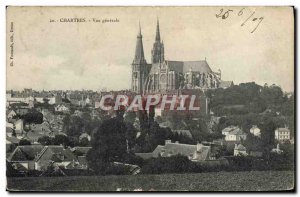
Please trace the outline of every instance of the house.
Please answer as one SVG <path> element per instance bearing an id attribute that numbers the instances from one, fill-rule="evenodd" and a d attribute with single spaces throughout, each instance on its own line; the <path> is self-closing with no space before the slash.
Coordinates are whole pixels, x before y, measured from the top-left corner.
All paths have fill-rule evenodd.
<path id="1" fill-rule="evenodd" d="M 56 112 L 61 112 L 66 113 L 70 112 L 70 107 L 66 104 L 59 104 L 55 106 L 54 109 Z"/>
<path id="2" fill-rule="evenodd" d="M 31 124 L 30 127 L 32 132 L 37 132 L 35 133 L 43 134 L 53 132 L 50 129 L 50 125 L 49 123 L 44 121 L 43 123 L 39 124 Z"/>
<path id="3" fill-rule="evenodd" d="M 21 167 L 27 170 L 34 170 L 35 168 L 35 159 L 37 155 L 41 152 L 44 147 L 43 145 L 38 144 L 35 144 L 31 145 L 17 146 L 10 156 L 7 158 L 14 168 L 18 170 Z"/>
<path id="4" fill-rule="evenodd" d="M 6 117 L 8 120 L 13 118 L 18 114 L 14 111 L 16 110 L 11 109 L 13 110 L 9 110 Z"/>
<path id="5" fill-rule="evenodd" d="M 25 107 L 19 107 L 14 109 L 17 115 L 22 116 L 23 116 L 29 112 L 29 108 Z"/>
<path id="6" fill-rule="evenodd" d="M 82 102 L 83 97 L 84 96 L 80 94 L 82 93 L 71 93 L 66 95 L 68 100 L 69 100 L 72 105 L 76 105 L 80 106 Z"/>
<path id="7" fill-rule="evenodd" d="M 151 153 L 136 153 L 136 155 L 144 159 L 154 158 L 161 157 L 169 157 L 177 155 L 180 155 L 188 157 L 191 161 L 199 161 L 214 160 L 215 158 L 215 154 L 211 152 L 211 148 L 210 146 L 206 146 L 202 144 L 193 145 L 187 144 L 181 144 L 178 142 L 172 143 L 171 140 L 166 140 L 164 145 L 158 145 L 155 150 Z"/>
<path id="8" fill-rule="evenodd" d="M 91 101 L 88 95 L 86 99 L 85 98 L 85 103 L 86 105 L 90 105 L 91 103 Z"/>
<path id="9" fill-rule="evenodd" d="M 192 135 L 190 131 L 191 130 L 185 130 L 181 129 L 183 130 L 172 130 L 173 133 L 177 133 L 179 135 L 183 135 L 188 137 L 192 139 L 193 139 Z"/>
<path id="10" fill-rule="evenodd" d="M 36 158 L 35 161 L 35 169 L 38 170 L 44 170 L 50 165 L 58 166 L 66 168 L 68 165 L 77 160 L 76 156 L 73 154 L 71 150 L 67 148 L 67 149 L 62 146 L 56 146 L 53 145 L 49 146 L 45 146 L 40 152 Z"/>
<path id="11" fill-rule="evenodd" d="M 73 153 L 75 156 L 86 156 L 88 152 L 92 147 L 81 147 L 75 146 L 77 147 L 70 148 L 70 149 Z"/>
<path id="12" fill-rule="evenodd" d="M 17 170 L 46 170 L 49 165 L 53 165 L 54 167 L 58 167 L 66 169 L 87 169 L 86 155 L 88 151 L 91 147 L 76 147 L 71 150 L 70 148 L 65 148 L 62 146 L 55 146 L 53 145 L 49 146 L 45 146 L 38 144 L 33 144 L 31 145 L 17 146 L 11 154 L 7 154 L 7 159 L 12 166 Z"/>
<path id="13" fill-rule="evenodd" d="M 15 127 L 14 124 L 15 123 L 6 122 L 6 127 L 9 128 L 13 129 Z"/>
<path id="14" fill-rule="evenodd" d="M 20 139 L 22 138 L 25 132 L 24 131 L 24 123 L 23 119 L 19 119 L 14 123 L 15 127 L 16 136 Z"/>
<path id="15" fill-rule="evenodd" d="M 6 143 L 9 144 L 13 144 L 18 145 L 20 141 L 21 140 L 13 136 L 7 136 L 6 139 Z"/>
<path id="16" fill-rule="evenodd" d="M 23 119 L 19 119 L 14 123 L 15 127 L 15 130 L 19 132 L 23 131 L 24 129 L 24 123 Z"/>
<path id="17" fill-rule="evenodd" d="M 194 153 L 197 149 L 197 147 L 196 145 L 184 144 L 179 144 L 179 142 L 172 143 L 171 140 L 167 140 L 165 141 L 165 145 L 158 154 L 162 157 L 168 157 L 178 155 L 186 156 L 190 158 L 192 158 L 192 157 Z"/>
<path id="18" fill-rule="evenodd" d="M 246 149 L 242 144 L 236 145 L 238 144 L 235 144 L 234 151 L 234 156 L 244 156 L 248 155 L 246 151 Z"/>
<path id="19" fill-rule="evenodd" d="M 223 139 L 217 139 L 213 140 L 212 144 L 213 143 L 217 145 L 221 146 L 225 145 L 225 139 L 221 138 Z"/>
<path id="20" fill-rule="evenodd" d="M 201 161 L 212 160 L 216 160 L 215 154 L 211 152 L 211 146 L 206 146 L 202 144 L 198 143 L 197 143 L 196 147 L 196 151 L 193 154 L 192 158 L 189 160 L 196 161 Z"/>
<path id="21" fill-rule="evenodd" d="M 284 128 L 277 128 L 275 131 L 275 140 L 279 140 L 277 141 L 281 142 L 285 141 L 290 140 L 290 130 L 286 127 Z"/>
<path id="22" fill-rule="evenodd" d="M 6 136 L 8 137 L 12 137 L 13 136 L 13 132 L 14 132 L 13 128 L 9 127 L 6 127 Z"/>
<path id="23" fill-rule="evenodd" d="M 77 161 L 73 161 L 68 167 L 67 165 L 67 168 L 78 169 L 86 169 L 88 168 L 87 159 L 86 161 L 86 156 L 88 152 L 92 147 L 75 147 L 70 149 L 75 156 L 77 157 Z"/>
<path id="24" fill-rule="evenodd" d="M 34 143 L 38 143 L 38 139 L 46 135 L 44 134 L 43 134 L 33 131 L 29 131 L 25 133 L 23 139 L 25 139 L 29 141 L 33 144 Z"/>
<path id="25" fill-rule="evenodd" d="M 6 153 L 12 153 L 18 145 L 20 141 L 21 140 L 13 136 L 6 136 Z"/>
<path id="26" fill-rule="evenodd" d="M 51 113 L 46 113 L 48 114 L 44 115 L 44 122 L 47 122 L 49 126 L 49 129 L 52 131 L 60 131 L 60 133 L 63 129 L 63 123 L 64 115 L 59 115 L 57 114 L 55 115 Z"/>
<path id="27" fill-rule="evenodd" d="M 225 89 L 233 86 L 233 84 L 234 86 L 233 81 L 221 81 L 219 85 L 219 88 L 221 88 Z"/>
<path id="28" fill-rule="evenodd" d="M 62 97 L 60 95 L 56 95 L 52 93 L 48 92 L 40 92 L 34 95 L 34 100 L 39 103 L 43 103 L 47 102 L 52 105 L 53 104 L 61 103 L 62 101 Z"/>
<path id="29" fill-rule="evenodd" d="M 250 127 L 250 133 L 254 135 L 254 136 L 261 137 L 261 130 L 256 126 L 258 125 L 253 125 L 251 129 Z"/>
<path id="30" fill-rule="evenodd" d="M 225 127 L 222 131 L 222 134 L 225 135 L 225 141 L 230 142 L 240 142 L 241 140 L 245 140 L 247 136 L 239 127 L 235 126 L 230 126 L 226 128 Z"/>
<path id="31" fill-rule="evenodd" d="M 24 132 L 23 138 L 28 140 L 32 143 L 38 143 L 38 139 L 45 136 L 50 136 L 52 132 L 49 128 L 49 123 L 45 122 L 44 122 L 40 124 L 35 124 L 33 123 L 28 126 L 29 130 L 28 132 Z"/>

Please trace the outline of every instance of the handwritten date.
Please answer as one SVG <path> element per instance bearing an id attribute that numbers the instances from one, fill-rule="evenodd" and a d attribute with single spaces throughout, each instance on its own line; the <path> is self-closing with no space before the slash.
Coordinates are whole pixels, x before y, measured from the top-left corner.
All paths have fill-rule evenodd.
<path id="1" fill-rule="evenodd" d="M 246 25 L 246 24 L 250 23 L 250 21 L 255 24 L 254 28 L 252 29 L 251 33 L 254 33 L 261 23 L 263 21 L 264 17 L 260 16 L 261 17 L 254 17 L 255 13 L 255 11 L 253 11 L 246 19 L 241 25 L 242 26 Z M 226 10 L 222 8 L 218 14 L 216 14 L 216 18 L 220 18 L 224 20 L 228 18 L 230 15 L 230 14 L 234 13 L 234 10 L 230 9 L 228 9 Z M 242 8 L 237 14 L 238 18 L 239 17 L 243 15 L 244 15 L 245 8 Z"/>

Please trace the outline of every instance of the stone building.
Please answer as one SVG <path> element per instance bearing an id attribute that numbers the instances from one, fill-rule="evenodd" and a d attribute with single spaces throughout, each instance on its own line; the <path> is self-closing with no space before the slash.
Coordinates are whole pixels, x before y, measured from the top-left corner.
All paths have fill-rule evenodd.
<path id="1" fill-rule="evenodd" d="M 221 79 L 221 71 L 216 72 L 212 71 L 206 60 L 194 61 L 180 61 L 166 60 L 163 40 L 161 40 L 160 33 L 159 21 L 157 21 L 156 34 L 155 39 L 151 53 L 151 64 L 147 63 L 144 53 L 141 29 L 140 25 L 137 37 L 136 47 L 134 59 L 132 63 L 132 91 L 140 94 L 155 93 L 163 93 L 174 90 L 187 89 L 199 89 L 204 90 L 214 88 L 219 88 L 220 84 L 225 84 Z"/>
<path id="2" fill-rule="evenodd" d="M 275 131 L 275 140 L 279 140 L 277 141 L 282 142 L 290 140 L 290 130 L 286 127 L 282 128 L 277 128 Z"/>

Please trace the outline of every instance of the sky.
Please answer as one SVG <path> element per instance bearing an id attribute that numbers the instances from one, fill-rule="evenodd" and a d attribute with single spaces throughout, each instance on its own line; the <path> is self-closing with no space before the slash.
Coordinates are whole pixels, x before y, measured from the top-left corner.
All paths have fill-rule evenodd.
<path id="1" fill-rule="evenodd" d="M 157 19 L 159 17 L 161 37 L 164 43 L 166 60 L 192 61 L 206 59 L 213 71 L 221 70 L 223 80 L 231 80 L 236 84 L 253 81 L 261 85 L 266 83 L 279 85 L 285 91 L 292 91 L 294 87 L 294 19 L 292 7 L 246 7 L 240 12 L 243 7 L 8 7 L 7 12 L 7 77 L 6 84 L 8 89 L 21 90 L 25 88 L 32 88 L 36 90 L 60 90 L 72 89 L 113 90 L 130 89 L 131 81 L 131 65 L 134 56 L 137 34 L 140 21 L 142 32 L 146 62 L 151 63 L 151 51 L 155 37 Z M 75 18 L 85 18 L 85 22 L 59 22 L 63 19 Z M 118 19 L 119 22 L 93 22 L 93 18 L 101 21 L 105 19 Z M 223 15 L 228 9 L 232 10 L 226 19 L 215 15 Z M 9 59 L 11 55 L 10 45 L 13 43 L 13 60 Z M 13 22 L 13 33 L 9 32 L 11 28 Z M 252 33 L 250 32 L 257 26 L 256 30 Z M 14 66 L 9 66 L 12 60 Z M 9 39 L 13 35 L 13 41 Z"/>

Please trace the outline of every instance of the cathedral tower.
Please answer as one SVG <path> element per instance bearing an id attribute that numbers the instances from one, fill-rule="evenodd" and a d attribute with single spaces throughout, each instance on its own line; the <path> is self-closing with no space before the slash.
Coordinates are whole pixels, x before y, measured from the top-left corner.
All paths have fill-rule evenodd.
<path id="1" fill-rule="evenodd" d="M 157 25 L 156 32 L 155 43 L 154 41 L 152 52 L 151 50 L 152 56 L 152 64 L 159 63 L 159 62 L 163 62 L 164 60 L 164 47 L 163 40 L 161 43 L 160 35 L 159 22 L 157 19 Z"/>
<path id="2" fill-rule="evenodd" d="M 139 32 L 137 36 L 137 40 L 136 45 L 135 56 L 132 65 L 132 86 L 131 88 L 134 92 L 142 94 L 143 90 L 143 85 L 145 81 L 148 76 L 148 72 L 149 72 L 148 66 L 144 56 L 144 52 L 143 45 L 141 30 L 141 26 L 139 24 Z"/>

